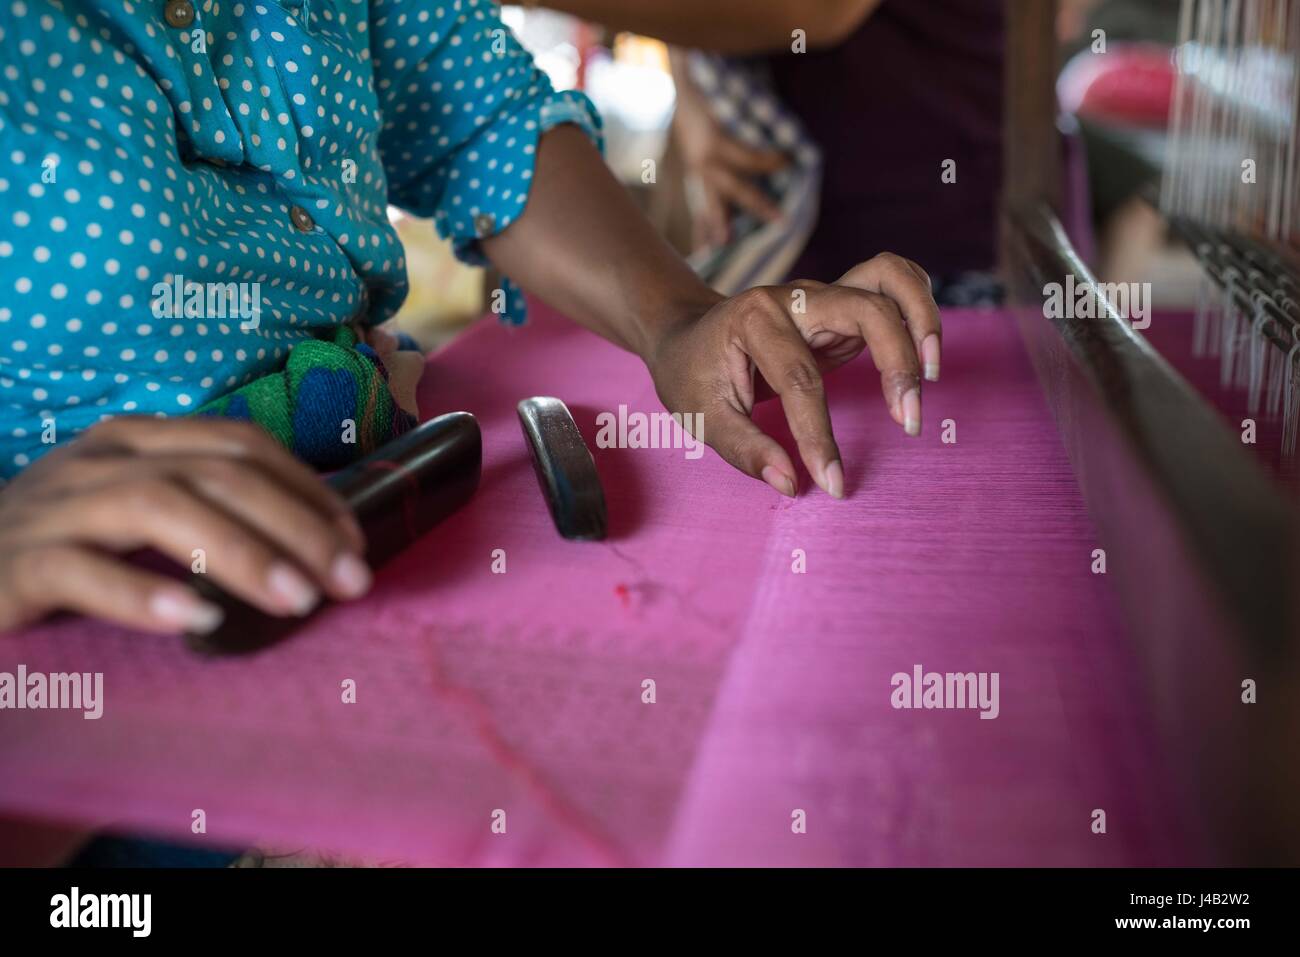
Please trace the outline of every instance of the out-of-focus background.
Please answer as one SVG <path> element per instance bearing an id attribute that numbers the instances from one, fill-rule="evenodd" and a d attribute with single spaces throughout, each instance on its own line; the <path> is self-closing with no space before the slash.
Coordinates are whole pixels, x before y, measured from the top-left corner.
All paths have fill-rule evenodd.
<path id="1" fill-rule="evenodd" d="M 645 158 L 663 162 L 676 98 L 665 44 L 627 33 L 612 34 L 567 15 L 544 9 L 505 6 L 502 17 L 558 89 L 581 89 L 591 98 L 605 119 L 606 157 L 613 171 L 664 231 L 675 231 L 682 251 L 689 228 L 684 199 L 682 173 L 658 167 L 655 190 L 642 184 L 642 164 Z M 411 292 L 396 321 L 427 348 L 439 344 L 485 312 L 486 292 L 494 283 L 487 270 L 463 265 L 452 255 L 450 243 L 438 238 L 431 222 L 389 209 L 406 249 Z M 674 225 L 664 199 L 674 192 L 680 205 Z"/>
<path id="2" fill-rule="evenodd" d="M 1201 273 L 1195 257 L 1169 234 L 1165 219 L 1143 195 L 1158 184 L 1164 161 L 1176 71 L 1171 57 L 1178 38 L 1180 0 L 1062 0 L 1058 24 L 1063 66 L 1057 86 L 1064 127 L 1083 141 L 1096 247 L 1091 265 L 1103 282 L 1151 282 L 1156 308 L 1173 309 L 1193 306 Z M 1097 36 L 1104 38 L 1107 55 L 1098 57 L 1093 51 Z"/>
<path id="3" fill-rule="evenodd" d="M 1080 143 L 1095 241 L 1088 258 L 1102 282 L 1152 280 L 1160 308 L 1186 306 L 1194 300 L 1198 271 L 1193 257 L 1169 237 L 1161 217 L 1141 197 L 1158 179 L 1174 77 L 1171 55 L 1178 28 L 1179 0 L 1061 0 L 1057 26 L 1063 67 L 1058 85 L 1063 129 Z M 673 144 L 672 123 L 676 95 L 667 46 L 656 40 L 606 29 L 548 9 L 505 6 L 505 21 L 559 89 L 582 89 L 605 117 L 608 164 L 654 223 L 682 253 L 690 252 L 692 231 L 684 166 Z M 394 210 L 390 212 L 406 247 L 411 290 L 397 323 L 428 349 L 442 343 L 485 311 L 486 294 L 497 278 L 458 262 L 428 222 Z M 643 163 L 649 158 L 657 163 L 654 186 L 642 184 Z M 1106 55 L 1096 56 L 1099 37 Z"/>

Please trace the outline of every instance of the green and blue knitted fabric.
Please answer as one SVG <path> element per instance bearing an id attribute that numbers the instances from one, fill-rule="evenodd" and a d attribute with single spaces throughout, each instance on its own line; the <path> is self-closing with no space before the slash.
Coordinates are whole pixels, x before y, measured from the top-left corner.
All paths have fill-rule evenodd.
<path id="1" fill-rule="evenodd" d="M 305 340 L 292 348 L 283 369 L 254 380 L 203 406 L 194 414 L 255 421 L 296 456 L 319 470 L 337 470 L 417 425 L 416 417 L 397 406 L 388 385 L 388 373 L 379 355 L 347 325 L 335 329 L 332 340 Z"/>

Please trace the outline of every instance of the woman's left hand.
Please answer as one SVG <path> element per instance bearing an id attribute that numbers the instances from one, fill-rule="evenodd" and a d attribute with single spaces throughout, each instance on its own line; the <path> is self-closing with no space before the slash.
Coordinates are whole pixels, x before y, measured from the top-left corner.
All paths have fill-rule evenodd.
<path id="1" fill-rule="evenodd" d="M 671 412 L 702 413 L 704 435 L 697 435 L 737 469 L 767 482 L 783 494 L 793 496 L 797 487 L 793 463 L 780 445 L 749 418 L 756 403 L 772 395 L 779 396 L 803 462 L 818 485 L 834 498 L 843 496 L 843 471 L 831 424 L 821 375 L 868 351 L 880 373 L 885 400 L 892 417 L 910 436 L 919 434 L 921 422 L 921 372 L 932 381 L 939 375 L 941 331 L 939 311 L 930 293 L 930 279 L 916 263 L 891 254 L 883 254 L 850 270 L 833 285 L 809 282 L 753 289 L 718 303 L 701 317 L 670 326 L 647 359 L 659 396 Z"/>

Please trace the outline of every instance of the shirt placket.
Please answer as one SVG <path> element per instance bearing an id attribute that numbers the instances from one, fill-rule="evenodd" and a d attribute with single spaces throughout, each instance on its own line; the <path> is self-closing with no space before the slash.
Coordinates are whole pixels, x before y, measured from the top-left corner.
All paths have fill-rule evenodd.
<path id="1" fill-rule="evenodd" d="M 177 103 L 178 114 L 194 158 L 232 165 L 240 165 L 245 161 L 244 145 L 237 125 L 221 92 L 219 80 L 209 52 L 203 10 L 191 0 L 161 0 L 163 25 L 173 36 L 171 41 L 183 64 L 188 97 Z M 201 6 L 211 10 L 211 0 L 207 0 Z"/>

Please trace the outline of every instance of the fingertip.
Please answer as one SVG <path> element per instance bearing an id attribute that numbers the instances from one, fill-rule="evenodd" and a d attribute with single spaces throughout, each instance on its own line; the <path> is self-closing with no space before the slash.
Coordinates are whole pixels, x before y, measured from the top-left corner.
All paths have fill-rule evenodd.
<path id="1" fill-rule="evenodd" d="M 903 426 L 906 433 L 913 437 L 919 436 L 921 429 L 921 413 L 920 390 L 914 388 L 909 390 L 903 395 L 901 403 L 903 411 Z"/>
<path id="2" fill-rule="evenodd" d="M 767 465 L 761 470 L 761 478 L 779 493 L 787 497 L 794 498 L 797 491 L 793 477 L 775 466 Z"/>
<path id="3" fill-rule="evenodd" d="M 929 381 L 938 381 L 940 374 L 941 352 L 941 344 L 939 336 L 932 332 L 922 342 L 921 356 L 923 364 L 925 378 Z"/>
<path id="4" fill-rule="evenodd" d="M 331 582 L 338 596 L 344 599 L 353 599 L 363 596 L 370 588 L 374 577 L 369 567 L 355 555 L 345 552 L 336 557 L 331 567 L 330 576 Z"/>
<path id="5" fill-rule="evenodd" d="M 278 613 L 302 617 L 312 611 L 320 601 L 320 592 L 304 574 L 287 562 L 277 561 L 269 569 L 266 576 L 266 587 L 273 597 Z"/>
<path id="6" fill-rule="evenodd" d="M 890 416 L 895 423 L 901 427 L 904 423 L 903 411 L 900 394 L 886 383 L 884 390 Z"/>
<path id="7" fill-rule="evenodd" d="M 833 449 L 828 453 L 814 453 L 804 456 L 804 463 L 815 484 L 823 491 L 835 498 L 842 497 L 843 481 L 842 468 L 839 461 L 837 449 Z"/>
<path id="8" fill-rule="evenodd" d="M 844 495 L 844 477 L 841 462 L 837 460 L 828 464 L 825 468 L 825 490 L 833 499 L 842 499 Z"/>
<path id="9" fill-rule="evenodd" d="M 224 618 L 224 613 L 220 607 L 202 599 L 190 589 L 181 585 L 168 585 L 155 590 L 148 600 L 148 609 L 151 616 L 165 629 L 200 634 L 209 634 L 219 626 Z"/>
<path id="10" fill-rule="evenodd" d="M 890 410 L 890 414 L 894 421 L 910 435 L 919 434 L 920 417 L 921 379 L 917 369 L 887 370 L 881 373 L 882 390 Z"/>

